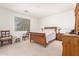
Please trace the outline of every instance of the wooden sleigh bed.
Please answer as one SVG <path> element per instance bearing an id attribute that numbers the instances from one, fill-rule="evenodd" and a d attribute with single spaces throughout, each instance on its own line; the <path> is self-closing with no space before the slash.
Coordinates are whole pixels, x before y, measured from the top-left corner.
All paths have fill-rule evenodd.
<path id="1" fill-rule="evenodd" d="M 46 39 L 46 35 L 43 31 L 43 33 L 39 32 L 41 33 L 37 32 L 30 32 L 30 43 L 33 39 L 33 41 L 38 43 L 44 46 L 45 47 L 52 41 L 53 41 L 57 38 L 55 36 L 54 40 L 52 40 L 51 40 L 47 42 Z M 44 30 L 50 29 L 54 29 L 54 30 L 57 35 L 57 27 L 44 27 Z"/>

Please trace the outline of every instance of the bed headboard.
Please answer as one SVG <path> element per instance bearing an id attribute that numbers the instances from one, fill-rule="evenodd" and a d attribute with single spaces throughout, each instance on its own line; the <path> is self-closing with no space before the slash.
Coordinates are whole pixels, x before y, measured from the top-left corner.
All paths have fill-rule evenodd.
<path id="1" fill-rule="evenodd" d="M 57 32 L 57 27 L 44 27 L 44 29 L 55 29 L 56 34 Z"/>

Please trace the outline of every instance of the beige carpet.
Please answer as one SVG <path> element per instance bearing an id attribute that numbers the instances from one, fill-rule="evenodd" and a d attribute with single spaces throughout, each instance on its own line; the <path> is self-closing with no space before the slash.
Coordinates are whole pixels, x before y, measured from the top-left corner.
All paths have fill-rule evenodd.
<path id="1" fill-rule="evenodd" d="M 59 41 L 56 40 L 51 43 L 45 48 L 41 45 L 37 44 L 38 43 L 32 42 L 30 44 L 29 40 L 25 40 L 27 41 L 23 41 L 10 45 L 6 45 L 2 47 L 0 47 L 0 56 L 61 56 L 62 54 L 62 43 L 63 42 Z"/>

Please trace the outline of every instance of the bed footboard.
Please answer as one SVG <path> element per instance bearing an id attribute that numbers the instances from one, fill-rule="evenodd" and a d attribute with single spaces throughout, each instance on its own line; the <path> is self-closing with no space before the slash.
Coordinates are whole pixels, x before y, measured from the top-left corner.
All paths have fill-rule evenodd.
<path id="1" fill-rule="evenodd" d="M 30 32 L 30 43 L 31 41 L 32 40 L 44 46 L 45 48 L 47 44 L 46 41 L 45 33 L 42 33 Z"/>

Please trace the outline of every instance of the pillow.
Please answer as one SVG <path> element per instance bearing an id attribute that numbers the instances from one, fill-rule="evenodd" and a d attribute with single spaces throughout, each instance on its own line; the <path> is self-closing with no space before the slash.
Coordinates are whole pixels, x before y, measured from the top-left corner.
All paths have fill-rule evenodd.
<path id="1" fill-rule="evenodd" d="M 46 33 L 48 35 L 52 33 L 56 33 L 55 30 L 56 29 L 47 29 L 43 31 L 45 32 L 43 33 Z"/>

